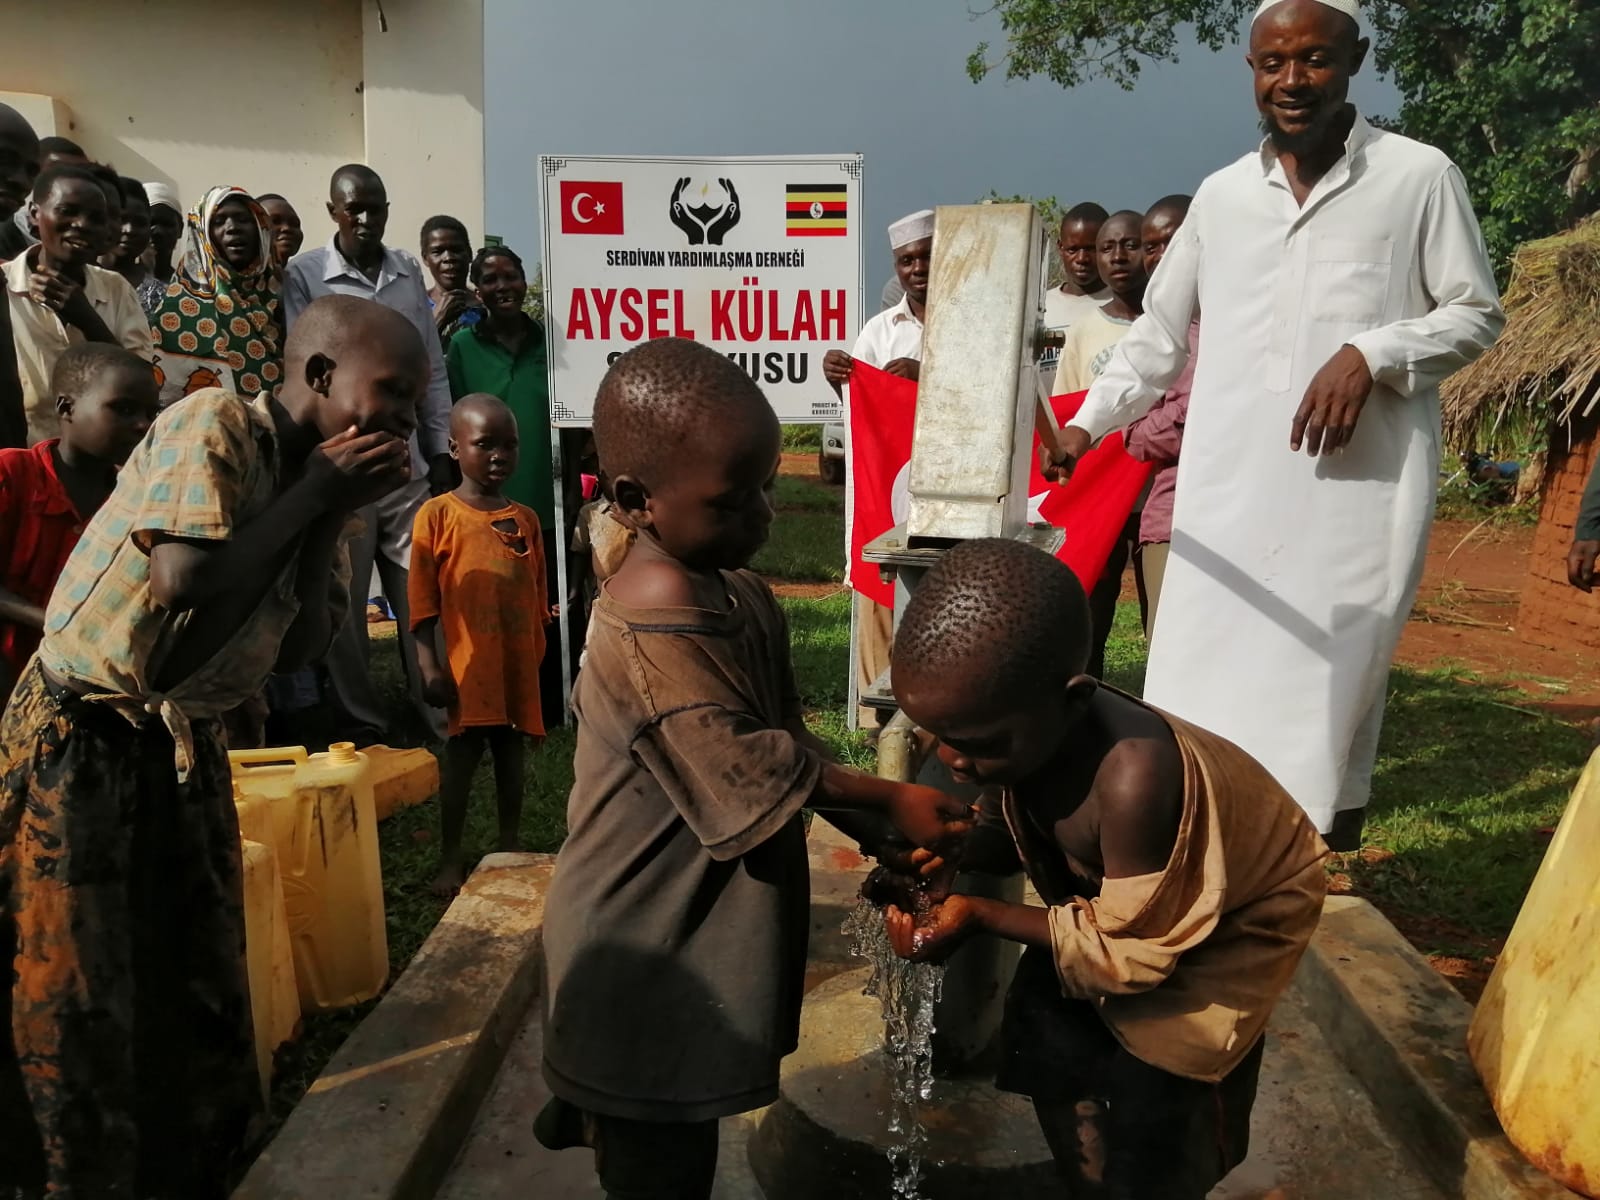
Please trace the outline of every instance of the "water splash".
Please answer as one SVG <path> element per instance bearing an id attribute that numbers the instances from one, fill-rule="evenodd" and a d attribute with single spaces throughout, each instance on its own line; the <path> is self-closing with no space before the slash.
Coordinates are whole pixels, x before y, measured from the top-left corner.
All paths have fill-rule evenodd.
<path id="1" fill-rule="evenodd" d="M 889 1132 L 896 1139 L 888 1152 L 893 1179 L 893 1194 L 901 1200 L 918 1200 L 922 1168 L 922 1154 L 928 1138 L 920 1116 L 919 1103 L 932 1097 L 933 1080 L 931 1039 L 934 1029 L 934 1010 L 942 989 L 943 966 L 907 962 L 895 955 L 889 942 L 881 910 L 862 899 L 844 923 L 842 931 L 850 937 L 852 954 L 868 961 L 872 971 L 864 993 L 879 999 L 885 1026 L 885 1047 L 890 1066 Z"/>

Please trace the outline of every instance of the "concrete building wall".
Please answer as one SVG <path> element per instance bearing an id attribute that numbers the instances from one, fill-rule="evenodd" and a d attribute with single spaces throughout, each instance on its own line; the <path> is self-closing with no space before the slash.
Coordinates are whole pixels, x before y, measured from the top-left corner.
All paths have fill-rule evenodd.
<path id="1" fill-rule="evenodd" d="M 451 214 L 464 222 L 475 247 L 484 233 L 483 0 L 384 0 L 382 10 L 387 19 L 388 32 L 381 31 L 378 5 L 363 2 L 366 160 L 384 178 L 392 204 L 387 241 L 416 253 L 421 222 L 435 213 Z"/>
<path id="2" fill-rule="evenodd" d="M 0 100 L 18 107 L 45 132 L 70 137 L 126 175 L 172 183 L 187 206 L 217 183 L 285 194 L 300 210 L 310 244 L 326 240 L 333 230 L 324 209 L 330 172 L 347 161 L 367 161 L 383 175 L 391 193 L 390 243 L 415 251 L 419 225 L 432 212 L 451 212 L 466 222 L 476 241 L 483 231 L 483 0 L 382 0 L 389 30 L 381 31 L 377 0 L 279 0 L 269 5 L 242 8 L 195 0 L 6 0 L 0 49 Z"/>
<path id="3" fill-rule="evenodd" d="M 5 36 L 0 41 L 0 90 L 54 96 L 70 113 L 72 128 L 54 131 L 80 142 L 88 153 L 135 177 L 172 183 L 187 206 L 218 183 L 235 184 L 253 192 L 281 191 L 303 209 L 325 195 L 327 176 L 335 166 L 363 155 L 362 32 L 359 0 L 284 0 L 244 10 L 193 0 L 6 0 Z"/>

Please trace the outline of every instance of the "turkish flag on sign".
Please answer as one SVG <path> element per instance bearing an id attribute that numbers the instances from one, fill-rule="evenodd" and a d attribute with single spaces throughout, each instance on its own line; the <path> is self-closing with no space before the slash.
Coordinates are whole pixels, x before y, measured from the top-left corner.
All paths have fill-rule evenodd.
<path id="1" fill-rule="evenodd" d="M 621 182 L 591 182 L 560 180 L 561 230 L 563 234 L 586 234 L 619 235 L 624 234 L 623 186 Z"/>
<path id="2" fill-rule="evenodd" d="M 862 546 L 905 520 L 909 499 L 908 481 L 917 385 L 857 361 L 849 379 L 849 427 L 850 483 L 846 506 L 850 545 L 849 583 L 856 591 L 885 606 L 893 606 L 893 586 L 881 581 L 877 565 L 862 561 Z M 1045 520 L 1063 530 L 1065 537 L 1057 557 L 1074 571 L 1087 592 L 1093 588 L 1153 468 L 1127 456 L 1121 433 L 1110 435 L 1078 462 L 1070 480 L 1064 485 L 1048 483 L 1038 471 L 1034 437 L 1029 484 L 1029 520 Z M 1050 399 L 1059 426 L 1076 413 L 1087 393 L 1077 392 Z"/>

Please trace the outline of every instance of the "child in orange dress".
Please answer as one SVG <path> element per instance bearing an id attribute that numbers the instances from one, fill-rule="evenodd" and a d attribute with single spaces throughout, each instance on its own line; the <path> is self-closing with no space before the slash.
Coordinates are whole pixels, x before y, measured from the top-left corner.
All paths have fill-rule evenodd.
<path id="1" fill-rule="evenodd" d="M 531 509 L 507 499 L 500 490 L 518 465 L 518 425 L 508 406 L 494 396 L 477 392 L 461 398 L 452 409 L 449 447 L 463 474 L 461 486 L 424 504 L 415 517 L 408 594 L 425 694 L 429 702 L 446 708 L 449 722 L 441 788 L 442 862 L 432 890 L 445 896 L 458 890 L 465 878 L 462 839 L 471 781 L 486 747 L 492 756 L 498 805 L 499 850 L 516 851 L 522 804 L 525 738 L 544 738 L 538 670 L 546 648 L 545 626 L 550 620 L 540 520 Z M 442 625 L 446 663 L 440 663 L 435 630 Z"/>

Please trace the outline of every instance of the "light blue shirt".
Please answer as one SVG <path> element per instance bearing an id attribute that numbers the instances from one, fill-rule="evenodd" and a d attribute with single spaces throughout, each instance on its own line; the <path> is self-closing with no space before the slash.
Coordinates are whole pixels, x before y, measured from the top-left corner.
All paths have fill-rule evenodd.
<path id="1" fill-rule="evenodd" d="M 286 335 L 305 308 L 314 300 L 329 295 L 348 295 L 376 301 L 402 314 L 416 326 L 429 357 L 430 377 L 426 395 L 419 406 L 417 432 L 413 438 L 414 469 L 425 474 L 426 465 L 417 452 L 429 459 L 448 452 L 451 397 L 441 345 L 418 260 L 405 251 L 385 246 L 381 269 L 375 282 L 346 260 L 336 245 L 336 236 L 325 246 L 313 248 L 294 257 L 286 268 L 282 300 Z"/>

